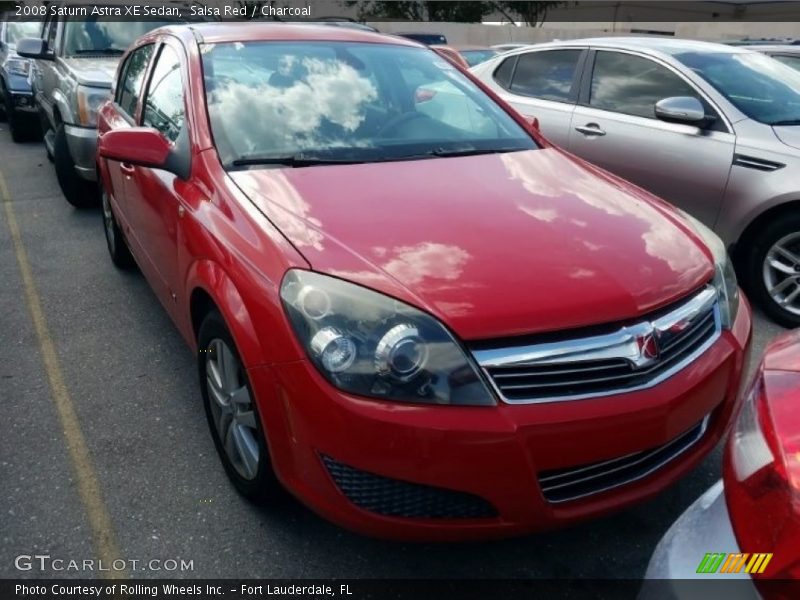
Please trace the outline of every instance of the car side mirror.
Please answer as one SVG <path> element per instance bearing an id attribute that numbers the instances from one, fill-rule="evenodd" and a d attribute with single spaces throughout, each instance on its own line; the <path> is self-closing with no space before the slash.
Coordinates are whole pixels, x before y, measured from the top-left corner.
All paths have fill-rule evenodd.
<path id="1" fill-rule="evenodd" d="M 16 47 L 17 54 L 25 58 L 31 59 L 52 60 L 54 59 L 54 55 L 47 47 L 47 43 L 45 40 L 38 38 L 23 38 L 18 41 Z"/>
<path id="2" fill-rule="evenodd" d="M 189 174 L 184 166 L 185 161 L 180 160 L 175 151 L 175 146 L 156 129 L 147 127 L 132 127 L 130 128 L 111 130 L 101 135 L 98 141 L 98 153 L 101 157 L 138 166 L 160 169 L 170 172 L 183 179 L 187 179 Z"/>
<path id="3" fill-rule="evenodd" d="M 707 121 L 704 105 L 697 98 L 688 96 L 677 96 L 663 99 L 657 102 L 655 106 L 655 116 L 659 119 L 668 122 L 688 124 L 700 126 L 704 125 Z"/>

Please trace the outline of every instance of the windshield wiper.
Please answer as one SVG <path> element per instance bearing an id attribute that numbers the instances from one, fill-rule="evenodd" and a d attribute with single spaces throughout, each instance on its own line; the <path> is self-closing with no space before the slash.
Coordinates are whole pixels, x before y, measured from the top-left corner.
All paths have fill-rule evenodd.
<path id="1" fill-rule="evenodd" d="M 79 49 L 74 51 L 74 55 L 83 55 L 87 54 L 96 55 L 120 55 L 124 54 L 125 50 L 120 49 L 116 48 L 106 48 L 102 49 Z"/>
<path id="2" fill-rule="evenodd" d="M 359 164 L 365 162 L 364 160 L 343 158 L 330 158 L 313 155 L 308 155 L 301 153 L 281 156 L 257 156 L 245 157 L 233 160 L 230 164 L 235 167 L 261 165 L 273 165 L 293 167 L 301 167 L 317 165 L 334 164 L 344 165 L 345 164 Z"/>
<path id="3" fill-rule="evenodd" d="M 769 123 L 770 126 L 800 126 L 800 119 L 789 119 L 787 120 L 782 120 L 774 122 Z"/>
<path id="4" fill-rule="evenodd" d="M 515 152 L 525 150 L 525 148 L 517 147 L 507 147 L 493 148 L 487 149 L 470 146 L 468 147 L 445 148 L 443 147 L 435 148 L 418 155 L 402 158 L 425 157 L 454 157 L 469 156 L 487 154 Z"/>

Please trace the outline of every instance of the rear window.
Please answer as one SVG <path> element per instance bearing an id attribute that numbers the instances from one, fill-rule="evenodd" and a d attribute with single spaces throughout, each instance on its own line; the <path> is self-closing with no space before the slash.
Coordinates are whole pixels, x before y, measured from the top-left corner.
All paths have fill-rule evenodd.
<path id="1" fill-rule="evenodd" d="M 566 49 L 532 52 L 524 54 L 519 56 L 510 86 L 510 90 L 516 94 L 549 100 L 566 101 L 571 100 L 571 93 L 579 58 L 582 51 L 577 49 Z"/>

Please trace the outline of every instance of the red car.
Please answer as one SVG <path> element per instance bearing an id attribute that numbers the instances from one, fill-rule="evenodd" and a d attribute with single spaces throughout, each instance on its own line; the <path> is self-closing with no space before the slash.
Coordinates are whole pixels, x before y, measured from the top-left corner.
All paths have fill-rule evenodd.
<path id="1" fill-rule="evenodd" d="M 607 513 L 651 497 L 694 467 L 724 435 L 736 403 L 752 322 L 720 241 L 702 225 L 643 191 L 548 144 L 529 124 L 488 90 L 428 49 L 408 40 L 350 29 L 277 24 L 189 24 L 161 29 L 138 40 L 122 60 L 111 100 L 100 110 L 98 154 L 106 236 L 113 261 L 123 267 L 136 262 L 197 356 L 202 391 L 212 435 L 231 482 L 247 497 L 263 500 L 281 484 L 320 514 L 348 528 L 375 535 L 411 539 L 464 539 L 536 531 Z"/>

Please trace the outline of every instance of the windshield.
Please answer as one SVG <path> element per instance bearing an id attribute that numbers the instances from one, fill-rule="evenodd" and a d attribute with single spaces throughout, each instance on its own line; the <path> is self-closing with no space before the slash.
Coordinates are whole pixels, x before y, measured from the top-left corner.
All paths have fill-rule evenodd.
<path id="1" fill-rule="evenodd" d="M 7 24 L 6 37 L 7 44 L 15 45 L 21 38 L 36 38 L 40 37 L 42 25 L 37 22 L 10 22 Z"/>
<path id="2" fill-rule="evenodd" d="M 470 67 L 477 65 L 488 60 L 497 54 L 496 50 L 485 49 L 481 50 L 462 50 L 460 52 Z"/>
<path id="3" fill-rule="evenodd" d="M 202 51 L 205 86 L 211 127 L 220 158 L 227 168 L 252 164 L 289 164 L 296 166 L 326 162 L 370 162 L 456 154 L 472 154 L 524 150 L 536 147 L 528 132 L 447 61 L 428 49 L 390 45 L 337 42 L 239 42 L 204 46 Z"/>
<path id="4" fill-rule="evenodd" d="M 64 51 L 65 56 L 88 55 L 121 55 L 140 36 L 159 27 L 176 23 L 176 21 L 136 21 L 124 22 L 117 20 L 112 20 L 116 17 L 88 17 L 82 20 L 68 21 L 65 26 Z"/>
<path id="5" fill-rule="evenodd" d="M 744 114 L 757 121 L 771 125 L 788 124 L 800 124 L 800 72 L 793 69 L 767 56 L 756 53 L 707 53 L 691 52 L 675 55 L 677 59 L 707 81 Z"/>

